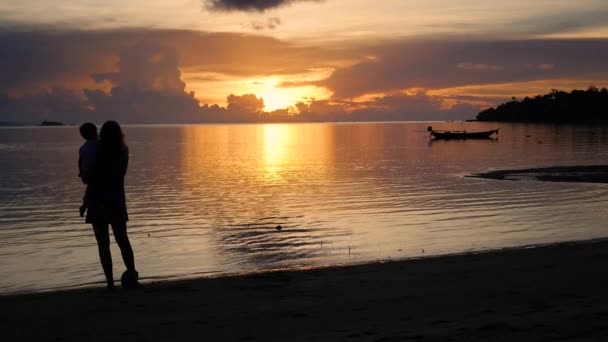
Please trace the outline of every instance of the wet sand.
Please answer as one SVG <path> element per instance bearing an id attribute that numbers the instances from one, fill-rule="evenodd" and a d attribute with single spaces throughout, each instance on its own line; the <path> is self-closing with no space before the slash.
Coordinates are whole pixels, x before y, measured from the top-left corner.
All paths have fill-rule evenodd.
<path id="1" fill-rule="evenodd" d="M 252 275 L 148 284 L 144 289 L 107 294 L 100 289 L 84 289 L 49 293 L 0 296 L 3 341 L 179 341 L 196 340 L 219 341 L 466 341 L 588 341 L 608 340 L 608 271 L 608 242 L 598 240 L 525 249 L 516 249 L 476 254 L 439 257 L 323 269 L 273 272 Z"/>
<path id="2" fill-rule="evenodd" d="M 608 165 L 595 165 L 593 166 L 571 166 L 557 167 L 537 168 L 510 170 L 499 170 L 473 174 L 466 177 L 483 178 L 501 180 L 509 180 L 532 179 L 540 181 L 563 182 L 607 183 L 608 183 Z"/>

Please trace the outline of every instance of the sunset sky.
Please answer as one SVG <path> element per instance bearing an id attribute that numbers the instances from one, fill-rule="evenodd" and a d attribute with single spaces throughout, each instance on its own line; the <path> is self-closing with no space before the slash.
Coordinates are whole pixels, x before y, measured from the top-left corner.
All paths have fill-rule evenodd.
<path id="1" fill-rule="evenodd" d="M 479 110 L 512 98 L 544 93 L 553 88 L 566 89 L 608 86 L 608 2 L 599 0 L 554 1 L 430 0 L 185 0 L 27 1 L 4 0 L 0 5 L 0 122 L 37 123 L 46 119 L 74 123 L 115 119 L 128 123 L 147 123 L 380 120 L 456 120 L 473 118 Z"/>

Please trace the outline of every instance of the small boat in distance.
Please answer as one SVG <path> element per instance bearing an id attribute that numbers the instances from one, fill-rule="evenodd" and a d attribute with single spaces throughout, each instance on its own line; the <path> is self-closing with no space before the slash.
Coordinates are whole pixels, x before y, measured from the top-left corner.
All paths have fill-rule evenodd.
<path id="1" fill-rule="evenodd" d="M 427 130 L 430 132 L 431 137 L 438 139 L 488 139 L 494 134 L 498 134 L 499 129 L 492 130 L 488 131 L 477 132 L 457 131 L 443 131 L 433 130 L 432 126 L 428 126 Z"/>

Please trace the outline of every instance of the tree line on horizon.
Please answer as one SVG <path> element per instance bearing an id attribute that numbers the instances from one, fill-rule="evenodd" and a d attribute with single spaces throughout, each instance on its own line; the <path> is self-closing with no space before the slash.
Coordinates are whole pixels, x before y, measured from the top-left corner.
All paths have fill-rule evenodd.
<path id="1" fill-rule="evenodd" d="M 550 93 L 533 97 L 526 97 L 520 100 L 512 97 L 512 100 L 494 107 L 479 112 L 476 118 L 479 121 L 533 122 L 589 122 L 608 121 L 608 89 L 605 88 L 599 89 L 593 86 L 585 90 L 574 90 L 567 92 L 553 89 Z"/>

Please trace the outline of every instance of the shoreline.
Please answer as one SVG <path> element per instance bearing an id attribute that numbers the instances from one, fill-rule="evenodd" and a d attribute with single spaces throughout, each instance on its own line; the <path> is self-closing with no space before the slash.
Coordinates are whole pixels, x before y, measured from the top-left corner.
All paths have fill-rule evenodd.
<path id="1" fill-rule="evenodd" d="M 450 339 L 457 341 L 566 340 L 597 340 L 598 336 L 607 337 L 608 299 L 605 293 L 608 276 L 603 267 L 608 261 L 608 238 L 508 248 L 498 250 L 425 257 L 377 263 L 295 270 L 279 270 L 243 275 L 155 282 L 138 291 L 120 291 L 111 295 L 96 287 L 49 292 L 0 296 L 0 311 L 8 340 L 51 340 L 55 338 L 69 341 L 122 339 L 158 341 L 200 338 L 215 340 L 364 340 L 400 341 L 405 340 L 440 341 Z"/>

